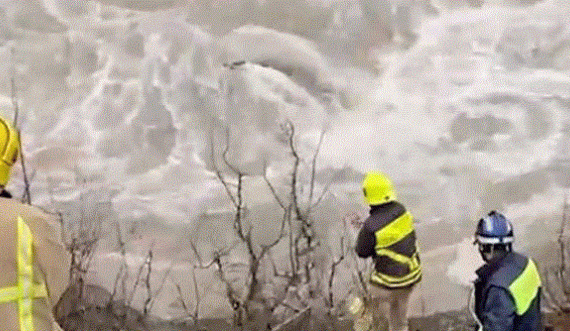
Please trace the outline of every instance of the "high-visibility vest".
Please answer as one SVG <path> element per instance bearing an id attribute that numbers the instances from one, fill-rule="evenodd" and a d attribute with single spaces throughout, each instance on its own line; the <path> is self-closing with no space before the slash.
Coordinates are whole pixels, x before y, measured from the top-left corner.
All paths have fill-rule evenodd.
<path id="1" fill-rule="evenodd" d="M 487 264 L 477 270 L 478 279 L 475 283 L 475 313 L 482 328 L 485 324 L 497 322 L 493 320 L 486 320 L 489 315 L 496 316 L 496 309 L 501 317 L 512 318 L 512 331 L 529 331 L 542 330 L 541 319 L 541 281 L 537 266 L 532 259 L 515 252 L 510 252 L 502 258 Z M 503 295 L 504 299 L 498 299 L 502 306 L 493 306 L 493 312 L 487 311 L 489 289 L 493 287 L 502 290 L 493 295 Z M 514 309 L 515 315 L 511 314 Z"/>
<path id="2" fill-rule="evenodd" d="M 69 267 L 69 257 L 64 247 L 59 239 L 60 235 L 55 217 L 36 208 L 10 199 L 0 198 L 0 264 L 0 318 L 2 322 L 0 329 L 10 331 L 47 331 L 62 330 L 55 322 L 53 315 L 53 307 L 67 286 Z"/>
<path id="3" fill-rule="evenodd" d="M 523 270 L 508 287 L 509 291 L 514 299 L 517 315 L 521 316 L 527 312 L 530 307 L 533 300 L 539 295 L 541 286 L 541 281 L 539 273 L 533 260 L 529 258 L 527 264 Z"/>
<path id="4" fill-rule="evenodd" d="M 403 275 L 393 275 L 375 270 L 371 273 L 370 278 L 371 282 L 391 288 L 397 288 L 406 287 L 416 283 L 422 278 L 422 270 L 418 250 L 414 243 L 414 253 L 410 256 L 406 255 L 398 251 L 393 248 L 400 242 L 410 235 L 413 235 L 414 228 L 412 215 L 408 211 L 404 213 L 380 229 L 376 231 L 375 235 L 376 239 L 375 251 L 377 256 L 383 256 L 389 258 L 392 262 L 401 265 L 409 271 Z"/>

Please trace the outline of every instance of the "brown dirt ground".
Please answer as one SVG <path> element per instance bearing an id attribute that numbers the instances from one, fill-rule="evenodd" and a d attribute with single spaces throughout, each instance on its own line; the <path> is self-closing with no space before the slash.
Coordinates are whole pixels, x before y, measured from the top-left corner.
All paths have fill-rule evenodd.
<path id="1" fill-rule="evenodd" d="M 138 312 L 123 305 L 115 304 L 108 304 L 110 294 L 98 287 L 89 285 L 84 287 L 84 296 L 79 296 L 75 293 L 73 288 L 68 289 L 56 307 L 56 317 L 65 331 L 98 331 L 102 330 L 117 331 L 233 331 L 259 330 L 288 331 L 341 331 L 352 330 L 352 320 L 314 314 L 308 309 L 300 313 L 287 324 L 278 326 L 269 324 L 269 319 L 258 318 L 241 327 L 232 326 L 231 321 L 224 319 L 199 320 L 195 322 L 177 323 L 159 320 L 150 320 Z M 456 311 L 443 312 L 423 317 L 412 317 L 409 321 L 409 331 L 471 331 L 476 330 L 475 323 L 467 309 Z M 544 315 L 545 331 L 570 331 L 570 311 L 565 314 L 558 314 L 552 313 Z"/>

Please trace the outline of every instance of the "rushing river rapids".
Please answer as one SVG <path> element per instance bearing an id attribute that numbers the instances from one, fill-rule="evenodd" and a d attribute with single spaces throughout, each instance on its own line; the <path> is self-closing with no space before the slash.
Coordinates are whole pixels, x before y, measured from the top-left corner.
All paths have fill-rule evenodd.
<path id="1" fill-rule="evenodd" d="M 339 250 L 338 235 L 347 212 L 366 213 L 361 203 L 359 183 L 363 171 L 378 167 L 393 176 L 400 198 L 416 216 L 425 269 L 421 290 L 416 292 L 411 310 L 415 315 L 464 307 L 470 275 L 480 262 L 468 243 L 476 219 L 491 208 L 501 209 L 514 221 L 518 249 L 535 254 L 539 261 L 559 228 L 564 194 L 569 182 L 570 39 L 568 27 L 570 7 L 566 1 L 415 1 L 145 0 L 69 1 L 65 0 L 3 1 L 0 5 L 0 113 L 13 119 L 16 102 L 34 204 L 62 213 L 68 235 L 95 228 L 100 241 L 88 275 L 89 281 L 112 291 L 123 260 L 134 275 L 151 248 L 154 253 L 153 288 L 162 288 L 154 303 L 152 313 L 168 319 L 185 316 L 176 285 L 181 286 L 186 303 L 201 296 L 199 317 L 226 317 L 232 313 L 223 286 L 210 270 L 195 270 L 197 260 L 191 242 L 205 262 L 233 241 L 232 204 L 215 173 L 232 173 L 221 165 L 226 161 L 248 177 L 244 190 L 252 233 L 257 243 L 269 244 L 279 232 L 280 209 L 265 180 L 276 184 L 280 195 L 287 190 L 292 160 L 287 137 L 294 131 L 294 142 L 307 176 L 315 155 L 315 181 L 301 181 L 306 198 L 310 190 L 324 197 L 312 216 L 325 255 Z M 236 283 L 244 282 L 239 266 L 248 260 L 237 250 L 230 254 Z M 9 188 L 18 196 L 24 191 L 23 171 L 18 165 Z M 140 309 L 146 300 L 142 290 L 133 294 L 132 305 Z M 335 290 L 341 296 L 347 293 L 341 281 Z M 198 273 L 196 287 L 188 275 L 193 270 Z M 118 251 L 118 236 L 127 252 Z"/>

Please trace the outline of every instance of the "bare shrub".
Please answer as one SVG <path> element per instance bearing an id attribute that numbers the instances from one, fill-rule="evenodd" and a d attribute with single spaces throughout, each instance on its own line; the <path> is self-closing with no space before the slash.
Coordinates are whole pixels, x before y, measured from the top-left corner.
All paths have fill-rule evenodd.
<path id="1" fill-rule="evenodd" d="M 101 191 L 89 186 L 86 180 L 81 177 L 78 172 L 78 180 L 80 188 L 79 197 L 76 201 L 60 201 L 54 197 L 57 193 L 54 187 L 50 186 L 52 201 L 60 210 L 59 214 L 62 220 L 62 237 L 67 249 L 71 255 L 68 287 L 54 308 L 55 317 L 59 324 L 67 331 L 98 329 L 113 330 L 146 330 L 144 318 L 150 313 L 153 300 L 157 294 L 150 288 L 150 279 L 152 272 L 152 246 L 149 250 L 147 257 L 140 266 L 132 287 L 126 286 L 130 277 L 126 260 L 125 244 L 119 224 L 115 221 L 118 245 L 122 258 L 121 266 L 116 276 L 112 293 L 101 287 L 88 282 L 88 275 L 98 246 L 102 238 L 102 224 L 110 220 L 110 199 L 106 196 L 101 196 Z M 135 293 L 139 288 L 144 288 L 147 296 L 144 305 L 142 313 L 132 308 L 131 304 Z"/>
<path id="2" fill-rule="evenodd" d="M 570 241 L 566 232 L 567 224 L 568 205 L 567 201 L 568 197 L 565 192 L 561 219 L 558 233 L 556 254 L 558 255 L 558 262 L 552 266 L 546 266 L 542 268 L 543 288 L 544 303 L 547 309 L 552 311 L 558 315 L 564 315 L 570 318 Z"/>
<path id="3" fill-rule="evenodd" d="M 331 259 L 324 269 L 317 270 L 317 260 L 316 251 L 321 245 L 314 228 L 312 212 L 327 193 L 330 183 L 324 186 L 317 194 L 316 183 L 316 166 L 318 154 L 323 140 L 324 131 L 308 163 L 301 157 L 296 141 L 295 125 L 287 120 L 282 126 L 282 141 L 291 159 L 291 164 L 287 181 L 278 185 L 272 182 L 267 174 L 267 166 L 261 176 L 271 193 L 275 207 L 281 210 L 281 218 L 264 220 L 274 225 L 275 231 L 273 239 L 263 244 L 256 241 L 253 235 L 253 228 L 246 186 L 251 178 L 259 175 L 250 175 L 229 161 L 228 155 L 230 151 L 230 131 L 226 128 L 225 135 L 226 144 L 218 151 L 211 143 L 211 163 L 216 177 L 226 193 L 232 207 L 233 232 L 236 241 L 215 252 L 212 261 L 204 263 L 196 246 L 192 242 L 192 247 L 197 260 L 196 268 L 215 268 L 219 278 L 226 287 L 226 297 L 234 312 L 234 326 L 252 325 L 253 321 L 261 321 L 255 327 L 266 328 L 270 325 L 276 329 L 292 323 L 291 318 L 303 318 L 319 305 L 315 311 L 323 311 L 323 307 L 330 315 L 334 306 L 338 304 L 334 297 L 333 284 L 339 272 L 339 266 L 345 259 L 345 239 L 341 239 L 341 254 Z M 245 252 L 248 261 L 244 265 L 232 259 L 231 255 L 239 251 Z M 236 270 L 242 270 L 239 282 L 235 277 Z M 198 317 L 195 312 L 192 317 L 195 321 Z M 189 308 L 184 301 L 184 307 Z"/>

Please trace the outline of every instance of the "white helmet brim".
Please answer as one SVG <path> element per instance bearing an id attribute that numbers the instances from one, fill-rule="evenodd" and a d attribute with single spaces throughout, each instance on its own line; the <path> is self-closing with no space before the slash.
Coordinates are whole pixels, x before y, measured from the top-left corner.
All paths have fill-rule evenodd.
<path id="1" fill-rule="evenodd" d="M 514 238 L 510 236 L 508 237 L 491 237 L 477 236 L 475 242 L 481 244 L 507 244 L 512 243 L 514 242 Z"/>

